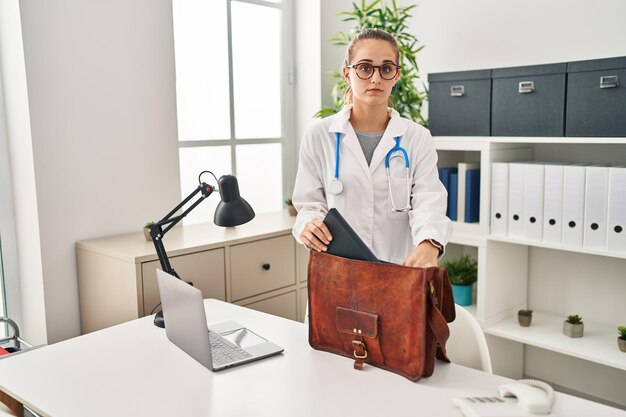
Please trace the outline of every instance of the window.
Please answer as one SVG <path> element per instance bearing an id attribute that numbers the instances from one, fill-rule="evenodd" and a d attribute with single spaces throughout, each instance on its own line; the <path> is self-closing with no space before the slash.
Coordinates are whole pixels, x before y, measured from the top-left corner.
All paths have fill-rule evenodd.
<path id="1" fill-rule="evenodd" d="M 203 0 L 174 0 L 173 7 L 180 174 L 182 196 L 186 197 L 197 185 L 198 174 L 207 169 L 219 176 L 231 173 L 237 176 L 241 194 L 258 213 L 281 210 L 286 181 L 284 173 L 291 127 L 286 109 L 291 109 L 292 72 L 289 15 L 289 0 L 226 0 L 214 2 Z M 219 198 L 210 198 L 184 220 L 188 223 L 211 221 Z M 213 183 L 210 176 L 202 180 Z"/>

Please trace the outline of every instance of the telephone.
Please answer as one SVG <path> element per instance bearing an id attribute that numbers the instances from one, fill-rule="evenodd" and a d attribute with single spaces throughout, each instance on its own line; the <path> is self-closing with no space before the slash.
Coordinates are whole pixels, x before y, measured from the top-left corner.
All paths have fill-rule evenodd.
<path id="1" fill-rule="evenodd" d="M 554 416 L 550 412 L 555 399 L 554 391 L 551 386 L 542 381 L 528 379 L 524 379 L 513 383 L 502 385 L 498 387 L 500 397 L 476 397 L 454 398 L 453 402 L 460 410 L 465 417 L 524 417 L 542 415 L 547 417 Z"/>

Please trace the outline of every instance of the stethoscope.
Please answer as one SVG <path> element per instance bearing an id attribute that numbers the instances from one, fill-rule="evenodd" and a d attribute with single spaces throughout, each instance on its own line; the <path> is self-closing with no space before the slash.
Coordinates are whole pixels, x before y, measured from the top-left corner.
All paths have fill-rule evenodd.
<path id="1" fill-rule="evenodd" d="M 400 136 L 395 138 L 395 146 L 390 149 L 386 155 L 385 160 L 385 166 L 392 209 L 395 212 L 405 212 L 410 210 L 410 169 L 408 155 L 405 149 L 400 146 Z M 390 161 L 394 158 L 404 158 L 406 174 L 405 173 L 407 199 L 406 197 L 406 204 L 403 208 L 398 208 L 395 203 L 391 186 L 390 171 Z M 336 131 L 336 147 L 335 166 L 334 177 L 329 183 L 327 188 L 329 193 L 335 195 L 339 195 L 343 190 L 343 184 L 339 177 L 340 149 L 340 133 Z M 393 154 L 400 151 L 401 155 L 397 154 Z"/>

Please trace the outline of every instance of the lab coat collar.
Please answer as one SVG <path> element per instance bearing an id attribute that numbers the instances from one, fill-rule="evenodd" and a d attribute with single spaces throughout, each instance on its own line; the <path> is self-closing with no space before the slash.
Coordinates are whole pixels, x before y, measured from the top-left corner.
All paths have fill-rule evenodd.
<path id="1" fill-rule="evenodd" d="M 328 131 L 332 133 L 338 133 L 346 134 L 353 131 L 353 129 L 349 121 L 351 113 L 352 107 L 351 105 L 345 105 L 339 112 L 332 116 L 333 120 L 329 127 Z M 390 119 L 384 136 L 390 136 L 393 138 L 404 135 L 407 128 L 406 124 L 397 111 L 392 108 L 388 108 Z"/>

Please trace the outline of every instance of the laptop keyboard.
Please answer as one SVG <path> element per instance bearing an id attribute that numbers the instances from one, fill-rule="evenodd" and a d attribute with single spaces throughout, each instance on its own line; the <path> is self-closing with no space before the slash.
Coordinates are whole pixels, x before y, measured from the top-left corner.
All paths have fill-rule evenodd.
<path id="1" fill-rule="evenodd" d="M 221 366 L 232 362 L 249 358 L 254 356 L 238 347 L 226 341 L 220 336 L 214 332 L 209 331 L 209 337 L 210 341 L 212 358 L 214 366 Z"/>

